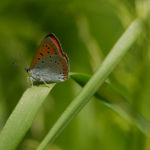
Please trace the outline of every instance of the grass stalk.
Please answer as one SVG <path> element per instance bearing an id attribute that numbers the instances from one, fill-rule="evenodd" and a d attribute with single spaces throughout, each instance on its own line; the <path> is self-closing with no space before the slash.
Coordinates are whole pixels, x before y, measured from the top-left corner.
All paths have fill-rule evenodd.
<path id="1" fill-rule="evenodd" d="M 55 84 L 49 84 L 50 88 L 45 87 L 45 85 L 37 86 L 31 87 L 33 88 L 28 88 L 24 93 L 19 102 L 14 110 L 11 114 L 6 123 L 4 127 L 0 133 L 0 150 L 14 150 L 20 142 L 32 124 L 32 122 L 36 115 L 40 107 L 44 101 L 46 97 Z"/>
<path id="2" fill-rule="evenodd" d="M 81 91 L 80 93 L 72 102 L 66 109 L 64 112 L 57 121 L 40 144 L 37 149 L 39 150 L 43 150 L 47 145 L 49 143 L 51 144 L 55 139 L 62 131 L 71 121 L 78 113 L 89 101 L 90 99 L 94 94 L 97 90 L 107 78 L 109 74 L 110 74 L 120 61 L 127 52 L 132 45 L 134 43 L 141 33 L 143 28 L 142 23 L 139 19 L 136 19 L 128 28 L 123 34 L 120 39 L 119 39 L 101 65 L 91 78 Z"/>

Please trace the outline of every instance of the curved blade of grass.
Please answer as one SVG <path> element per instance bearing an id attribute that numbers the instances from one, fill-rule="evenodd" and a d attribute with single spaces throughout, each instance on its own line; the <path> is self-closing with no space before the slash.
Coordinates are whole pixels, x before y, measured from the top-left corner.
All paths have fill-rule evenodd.
<path id="1" fill-rule="evenodd" d="M 104 82 L 100 89 L 93 95 L 97 98 L 97 99 L 102 101 L 103 103 L 114 111 L 118 113 L 121 117 L 128 121 L 132 124 L 134 125 L 142 132 L 146 135 L 150 137 L 150 122 L 146 119 L 130 105 L 120 93 L 113 88 L 112 88 L 110 84 L 106 82 Z M 72 73 L 71 72 L 70 77 L 77 82 L 80 86 L 84 86 L 88 81 L 90 79 L 90 75 L 83 74 L 77 73 Z M 116 100 L 117 98 L 117 102 Z"/>
<path id="2" fill-rule="evenodd" d="M 142 22 L 138 19 L 136 19 L 129 27 L 126 31 L 121 37 L 112 49 L 102 64 L 97 71 L 90 79 L 87 83 L 83 88 L 80 93 L 66 109 L 59 119 L 57 121 L 52 128 L 48 133 L 37 149 L 39 150 L 43 150 L 49 142 L 52 143 L 55 139 L 61 132 L 71 121 L 85 105 L 89 102 L 90 98 L 91 98 L 106 79 L 123 57 L 127 52 L 133 43 L 134 43 L 141 33 L 143 29 L 143 27 Z"/>
<path id="3" fill-rule="evenodd" d="M 40 107 L 44 101 L 46 97 L 51 90 L 54 86 L 56 84 L 49 84 L 50 88 L 46 87 L 44 86 L 46 85 L 37 86 L 31 87 L 33 88 L 28 88 L 24 93 L 19 102 L 14 110 L 11 114 L 6 123 L 4 127 L 0 133 L 0 150 L 12 150 L 16 149 L 17 145 L 19 144 L 21 140 L 24 136 L 30 127 L 32 123 L 32 122 L 36 115 Z"/>

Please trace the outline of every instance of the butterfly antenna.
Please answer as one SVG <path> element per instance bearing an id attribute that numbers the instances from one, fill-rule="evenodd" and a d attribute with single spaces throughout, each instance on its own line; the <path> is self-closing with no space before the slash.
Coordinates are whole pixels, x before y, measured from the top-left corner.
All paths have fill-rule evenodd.
<path id="1" fill-rule="evenodd" d="M 24 56 L 23 57 L 22 53 L 18 53 L 17 59 L 18 57 L 17 61 L 13 61 L 12 64 L 13 65 L 19 67 L 25 68 L 26 65 L 26 69 L 28 65 L 26 64 L 28 63 L 25 64 L 26 60 Z"/>
<path id="2" fill-rule="evenodd" d="M 23 63 L 22 64 L 21 62 L 22 66 L 27 66 L 24 68 L 28 68 L 29 64 L 28 66 L 27 61 L 24 56 L 20 51 L 18 55 L 19 55 L 19 57 Z M 23 65 L 24 64 L 26 65 Z"/>

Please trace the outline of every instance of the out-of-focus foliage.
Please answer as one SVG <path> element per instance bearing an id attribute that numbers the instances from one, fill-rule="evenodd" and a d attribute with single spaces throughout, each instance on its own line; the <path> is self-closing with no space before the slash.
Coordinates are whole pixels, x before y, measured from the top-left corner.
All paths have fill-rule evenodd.
<path id="1" fill-rule="evenodd" d="M 64 51 L 68 54 L 70 61 L 71 71 L 75 72 L 79 72 L 92 74 L 101 63 L 113 45 L 130 23 L 144 11 L 144 8 L 139 10 L 139 0 L 69 0 L 42 0 L 31 0 L 14 1 L 6 0 L 0 2 L 0 90 L 0 129 L 2 128 L 9 115 L 17 103 L 23 92 L 27 87 L 26 73 L 24 69 L 30 62 L 43 37 L 51 32 L 55 33 L 60 40 Z M 137 150 L 150 149 L 149 139 L 133 126 L 123 119 L 117 114 L 101 103 L 95 99 L 88 104 L 64 131 L 51 148 L 54 150 L 69 149 L 74 150 L 79 149 L 83 150 L 102 149 L 108 150 L 112 149 L 117 150 L 123 150 L 128 149 Z M 149 25 L 147 21 L 145 25 L 145 30 L 134 46 L 111 75 L 109 81 L 115 88 L 119 90 L 132 106 L 144 115 L 150 121 L 150 77 L 150 62 L 149 31 Z M 79 93 L 81 87 L 71 80 L 69 80 L 63 83 L 59 83 L 53 90 L 52 93 L 47 99 L 33 123 L 32 127 L 20 145 L 18 149 L 26 150 L 34 148 L 42 139 L 50 128 L 73 98 Z"/>

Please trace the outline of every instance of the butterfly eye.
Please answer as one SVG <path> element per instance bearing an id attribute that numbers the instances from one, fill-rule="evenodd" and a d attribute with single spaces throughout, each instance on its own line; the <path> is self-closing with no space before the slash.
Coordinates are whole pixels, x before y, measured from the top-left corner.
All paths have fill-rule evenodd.
<path id="1" fill-rule="evenodd" d="M 27 73 L 31 70 L 29 68 L 25 68 L 25 69 Z"/>

